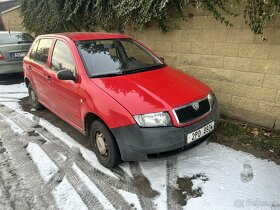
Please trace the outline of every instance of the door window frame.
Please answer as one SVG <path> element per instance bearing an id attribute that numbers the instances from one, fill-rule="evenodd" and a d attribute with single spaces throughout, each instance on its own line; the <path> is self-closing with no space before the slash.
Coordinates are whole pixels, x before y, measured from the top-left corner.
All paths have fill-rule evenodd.
<path id="1" fill-rule="evenodd" d="M 55 71 L 55 70 L 51 68 L 51 63 L 55 46 L 57 42 L 58 41 L 62 41 L 68 48 L 70 52 L 73 62 L 75 70 L 75 74 L 76 78 L 78 76 L 78 72 L 76 63 L 75 58 L 74 58 L 72 49 L 67 41 L 63 39 L 59 38 L 55 38 L 55 39 L 52 45 L 51 52 L 49 55 L 48 70 L 57 74 L 58 71 Z"/>

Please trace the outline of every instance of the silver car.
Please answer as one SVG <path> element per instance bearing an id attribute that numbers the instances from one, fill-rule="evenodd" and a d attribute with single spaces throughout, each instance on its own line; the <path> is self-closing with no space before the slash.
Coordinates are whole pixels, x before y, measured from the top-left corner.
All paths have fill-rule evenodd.
<path id="1" fill-rule="evenodd" d="M 0 31 L 0 75 L 2 74 L 13 73 L 23 72 L 23 66 L 22 62 L 23 58 L 27 53 L 34 39 L 31 35 L 28 34 L 23 32 L 7 31 Z"/>

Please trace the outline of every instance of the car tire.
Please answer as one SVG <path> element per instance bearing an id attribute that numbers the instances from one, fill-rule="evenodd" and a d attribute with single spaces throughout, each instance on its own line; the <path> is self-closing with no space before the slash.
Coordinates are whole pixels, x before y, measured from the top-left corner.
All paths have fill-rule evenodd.
<path id="1" fill-rule="evenodd" d="M 32 83 L 29 83 L 28 88 L 29 97 L 33 108 L 36 108 L 34 109 L 39 110 L 43 108 L 43 105 L 38 102 L 38 98 L 31 84 Z"/>
<path id="2" fill-rule="evenodd" d="M 119 149 L 115 139 L 112 133 L 111 132 L 104 123 L 99 120 L 97 120 L 92 123 L 90 130 L 90 137 L 93 147 L 93 149 L 100 163 L 106 167 L 111 168 L 117 165 L 121 162 L 121 159 Z"/>

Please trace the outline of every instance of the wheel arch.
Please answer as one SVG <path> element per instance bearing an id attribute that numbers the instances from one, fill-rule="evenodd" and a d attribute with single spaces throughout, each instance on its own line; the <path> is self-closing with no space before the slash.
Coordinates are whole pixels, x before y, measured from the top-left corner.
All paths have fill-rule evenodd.
<path id="1" fill-rule="evenodd" d="M 111 130 L 101 117 L 100 117 L 97 115 L 91 112 L 89 112 L 85 115 L 84 120 L 84 131 L 86 136 L 90 137 L 90 130 L 92 123 L 96 120 L 98 120 L 102 122 L 106 126 L 108 130 L 111 134 L 113 136 L 114 140 L 115 141 L 118 148 L 117 148 L 120 153 L 119 145 L 117 144 L 119 144 L 116 138 Z"/>

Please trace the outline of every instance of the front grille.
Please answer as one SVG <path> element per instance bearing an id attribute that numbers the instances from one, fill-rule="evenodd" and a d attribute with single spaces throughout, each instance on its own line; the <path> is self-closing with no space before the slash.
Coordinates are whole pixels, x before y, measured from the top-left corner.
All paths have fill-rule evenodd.
<path id="1" fill-rule="evenodd" d="M 178 120 L 180 124 L 182 124 L 190 122 L 194 120 L 207 114 L 210 110 L 210 106 L 208 98 L 205 98 L 205 99 L 198 101 L 199 106 L 198 110 L 195 110 L 192 105 L 192 103 L 180 108 L 178 108 L 174 110 Z"/>

